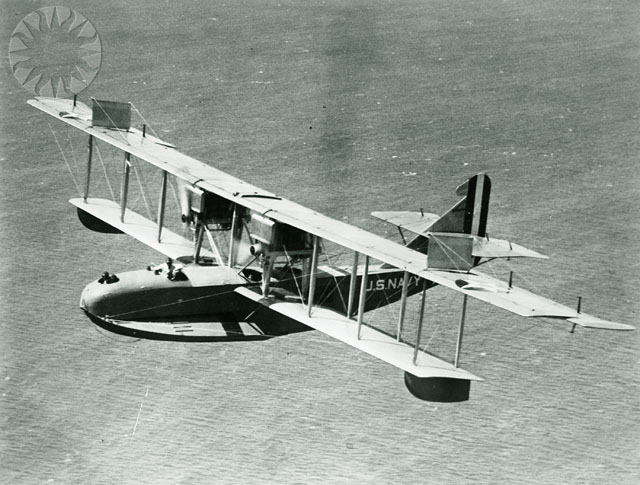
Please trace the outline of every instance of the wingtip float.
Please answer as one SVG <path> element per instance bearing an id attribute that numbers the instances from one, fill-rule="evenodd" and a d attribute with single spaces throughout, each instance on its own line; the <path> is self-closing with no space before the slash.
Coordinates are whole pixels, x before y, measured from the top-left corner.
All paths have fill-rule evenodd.
<path id="1" fill-rule="evenodd" d="M 27 103 L 89 135 L 87 174 L 82 197 L 71 199 L 86 227 L 99 232 L 126 233 L 169 258 L 166 263 L 141 270 L 107 275 L 89 284 L 81 295 L 81 307 L 93 322 L 111 331 L 141 338 L 193 341 L 261 340 L 314 328 L 404 371 L 406 386 L 414 396 L 427 401 L 456 402 L 468 400 L 471 381 L 482 379 L 458 367 L 468 296 L 526 317 L 547 317 L 590 328 L 631 330 L 635 327 L 596 318 L 477 271 L 478 264 L 495 258 L 547 257 L 509 241 L 488 237 L 487 226 L 491 181 L 485 173 L 474 175 L 455 191 L 461 200 L 442 216 L 421 212 L 377 212 L 373 215 L 397 226 L 405 242 L 404 246 L 329 217 L 265 191 L 179 152 L 174 146 L 131 126 L 131 104 L 93 100 L 92 108 L 75 100 L 36 98 Z M 454 362 L 448 362 L 420 350 L 426 290 L 438 284 L 464 295 Z M 119 202 L 90 196 L 93 146 L 98 140 L 124 152 Z M 154 221 L 127 208 L 130 167 L 144 161 L 161 172 L 158 208 Z M 181 219 L 191 236 L 186 238 L 164 226 L 169 176 L 179 189 Z M 394 303 L 400 307 L 395 335 L 390 335 L 364 322 L 365 312 Z M 352 251 L 352 264 L 332 265 L 325 253 L 325 241 Z M 408 297 L 422 293 L 418 322 L 410 331 L 405 328 Z M 413 234 L 408 241 L 403 230 Z"/>

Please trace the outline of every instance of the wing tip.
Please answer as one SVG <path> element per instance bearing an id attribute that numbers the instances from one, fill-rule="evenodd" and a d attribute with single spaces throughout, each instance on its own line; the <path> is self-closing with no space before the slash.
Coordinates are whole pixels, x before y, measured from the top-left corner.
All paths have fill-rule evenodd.
<path id="1" fill-rule="evenodd" d="M 581 314 L 576 317 L 568 318 L 567 321 L 586 328 L 592 328 L 609 330 L 628 331 L 636 330 L 636 327 L 632 325 L 609 321 L 585 314 Z"/>

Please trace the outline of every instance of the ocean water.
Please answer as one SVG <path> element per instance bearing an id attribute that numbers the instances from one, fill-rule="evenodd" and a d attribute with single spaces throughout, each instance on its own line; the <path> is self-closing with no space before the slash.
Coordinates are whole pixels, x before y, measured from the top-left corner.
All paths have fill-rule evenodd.
<path id="1" fill-rule="evenodd" d="M 249 2 L 59 2 L 91 18 L 103 44 L 102 68 L 83 97 L 132 101 L 159 135 L 188 154 L 323 213 L 392 238 L 396 231 L 368 217 L 371 210 L 424 210 L 441 213 L 456 202 L 454 188 L 475 172 L 488 171 L 494 183 L 488 231 L 551 256 L 549 261 L 499 263 L 486 269 L 504 278 L 515 268 L 515 283 L 570 305 L 582 295 L 584 311 L 617 321 L 638 325 L 640 279 L 638 198 L 639 7 L 629 1 L 505 2 L 389 1 Z M 144 267 L 159 256 L 126 237 L 91 233 L 81 226 L 66 199 L 78 195 L 55 139 L 59 142 L 75 177 L 86 155 L 85 140 L 26 105 L 29 94 L 13 79 L 7 57 L 1 58 L 0 224 L 0 483 L 168 483 L 639 483 L 639 333 L 591 331 L 542 320 L 530 321 L 473 301 L 469 305 L 461 365 L 486 380 L 472 385 L 470 402 L 458 404 L 427 403 L 414 399 L 405 388 L 401 372 L 313 331 L 263 342 L 215 344 L 140 341 L 106 333 L 93 326 L 77 308 L 82 287 L 106 269 L 115 272 Z M 429 291 L 424 343 L 447 359 L 453 355 L 460 298 L 441 289 Z M 28 13 L 48 2 L 2 2 L 2 44 L 6 50 L 14 25 Z M 382 326 L 393 318 L 394 308 L 374 316 Z M 104 178 L 95 177 L 96 190 L 106 191 Z"/>

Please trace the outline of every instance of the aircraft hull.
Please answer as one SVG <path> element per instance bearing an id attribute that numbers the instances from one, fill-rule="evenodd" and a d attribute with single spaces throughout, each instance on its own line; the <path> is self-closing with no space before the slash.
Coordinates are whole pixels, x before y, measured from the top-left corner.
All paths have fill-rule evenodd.
<path id="1" fill-rule="evenodd" d="M 172 274 L 166 266 L 105 276 L 92 282 L 83 290 L 79 305 L 95 324 L 114 333 L 145 339 L 187 341 L 231 341 L 262 340 L 287 334 L 312 330 L 307 326 L 246 298 L 235 291 L 238 287 L 259 285 L 240 276 L 237 269 L 220 266 L 188 264 Z M 383 270 L 371 273 L 367 285 L 366 311 L 386 305 L 400 299 L 402 272 Z M 337 276 L 320 270 L 315 301 L 319 304 L 344 313 L 350 280 L 350 276 Z M 273 287 L 273 295 L 301 300 L 294 284 L 290 281 Z M 409 280 L 408 294 L 419 292 L 418 279 Z"/>
<path id="2" fill-rule="evenodd" d="M 107 317 L 101 317 L 93 314 L 86 310 L 82 310 L 95 325 L 113 333 L 139 339 L 192 342 L 223 342 L 260 341 L 283 335 L 314 330 L 304 325 L 270 311 L 259 310 L 263 315 L 260 321 L 244 322 L 237 322 L 227 314 L 209 316 L 213 319 L 209 321 L 192 321 L 185 319 L 168 320 L 164 322 L 146 321 L 117 321 Z M 251 326 L 247 332 L 247 325 Z"/>
<path id="3" fill-rule="evenodd" d="M 119 273 L 111 283 L 104 277 L 88 284 L 81 295 L 80 306 L 93 323 L 111 332 L 132 337 L 159 340 L 192 341 L 233 341 L 262 340 L 281 335 L 310 330 L 306 326 L 287 318 L 283 318 L 259 305 L 248 302 L 234 291 L 238 286 L 248 286 L 247 281 L 230 268 L 187 265 L 181 271 L 187 278 L 168 279 L 166 268 L 157 273 L 153 269 Z"/>

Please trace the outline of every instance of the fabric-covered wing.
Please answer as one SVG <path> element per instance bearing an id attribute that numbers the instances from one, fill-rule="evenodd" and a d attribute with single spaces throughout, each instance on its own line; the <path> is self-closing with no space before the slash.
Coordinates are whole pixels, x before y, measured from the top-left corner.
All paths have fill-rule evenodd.
<path id="1" fill-rule="evenodd" d="M 366 325 L 362 325 L 360 338 L 357 338 L 357 323 L 341 314 L 325 308 L 315 307 L 312 312 L 312 316 L 308 317 L 307 308 L 303 303 L 282 301 L 272 298 L 265 298 L 260 294 L 246 287 L 239 287 L 235 291 L 252 300 L 258 302 L 274 311 L 293 319 L 395 366 L 417 377 L 428 378 L 437 377 L 481 381 L 482 379 L 466 371 L 426 353 L 421 353 L 414 366 L 413 361 L 413 347 L 401 342 L 390 336 Z"/>
<path id="2" fill-rule="evenodd" d="M 79 102 L 74 109 L 72 100 L 38 98 L 28 101 L 31 105 L 89 134 L 162 169 L 205 191 L 211 192 L 270 218 L 371 257 L 417 276 L 523 316 L 560 318 L 576 324 L 592 327 L 623 330 L 632 330 L 633 326 L 604 321 L 584 314 L 580 314 L 568 307 L 518 288 L 507 288 L 505 283 L 477 272 L 461 273 L 453 271 L 427 269 L 427 257 L 421 253 L 361 229 L 329 217 L 252 185 L 179 152 L 169 144 L 145 137 L 139 130 L 131 129 L 125 132 L 92 126 L 90 117 L 91 109 Z"/>
<path id="3" fill-rule="evenodd" d="M 145 244 L 155 250 L 173 259 L 192 255 L 194 246 L 193 242 L 167 229 L 163 229 L 161 242 L 157 240 L 157 224 L 129 209 L 125 211 L 124 221 L 120 221 L 120 205 L 110 200 L 95 198 L 88 198 L 86 202 L 81 198 L 75 198 L 68 201 L 81 210 L 88 213 L 115 228 Z M 203 248 L 200 253 L 204 256 L 214 257 L 213 253 Z"/>
<path id="4" fill-rule="evenodd" d="M 606 321 L 587 314 L 579 313 L 574 309 L 517 287 L 511 287 L 505 282 L 476 271 L 466 272 L 459 272 L 432 270 L 427 270 L 420 273 L 421 276 L 438 284 L 475 298 L 524 317 L 543 317 L 563 319 L 584 327 L 617 330 L 634 330 L 633 326 L 625 324 Z"/>

